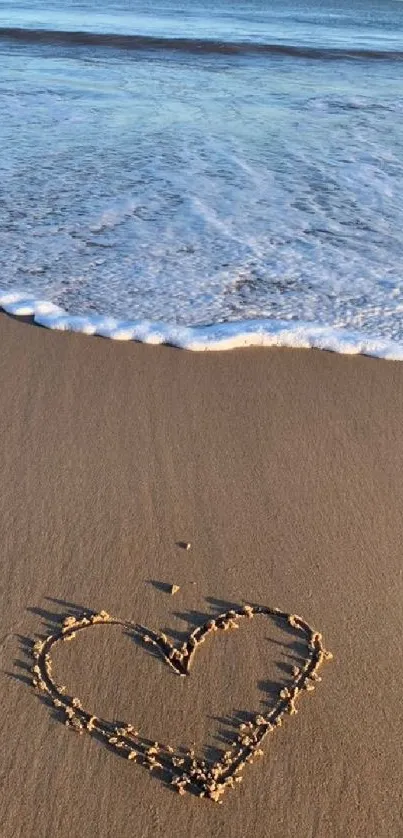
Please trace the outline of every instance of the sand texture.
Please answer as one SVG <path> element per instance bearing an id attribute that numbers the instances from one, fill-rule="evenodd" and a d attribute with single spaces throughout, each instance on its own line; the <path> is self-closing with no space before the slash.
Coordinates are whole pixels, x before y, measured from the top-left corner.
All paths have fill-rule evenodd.
<path id="1" fill-rule="evenodd" d="M 403 720 L 401 711 L 403 584 L 403 364 L 306 350 L 244 350 L 210 355 L 50 332 L 0 314 L 0 440 L 2 469 L 0 504 L 2 575 L 0 610 L 1 694 L 0 835 L 4 838 L 164 838 L 238 838 L 249 833 L 256 838 L 398 838 L 403 835 Z M 244 738 L 259 736 L 278 701 L 282 724 L 256 742 L 255 753 L 218 801 L 200 799 L 190 783 L 180 784 L 182 763 L 171 773 L 153 762 L 184 759 L 184 771 L 214 766 Z M 67 624 L 61 641 L 42 648 L 43 639 L 62 630 L 63 617 L 84 615 L 93 625 Z M 305 665 L 327 648 L 334 660 L 319 661 L 321 682 L 302 676 Z M 259 610 L 259 606 L 281 609 L 284 618 Z M 118 620 L 94 619 L 103 610 Z M 97 731 L 98 718 L 112 727 Z M 33 689 L 32 676 L 47 689 Z M 253 615 L 241 610 L 250 603 Z"/>

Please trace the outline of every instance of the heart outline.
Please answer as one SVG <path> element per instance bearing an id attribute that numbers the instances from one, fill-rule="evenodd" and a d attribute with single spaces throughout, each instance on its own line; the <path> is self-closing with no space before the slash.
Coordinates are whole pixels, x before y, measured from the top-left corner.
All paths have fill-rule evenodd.
<path id="1" fill-rule="evenodd" d="M 332 653 L 325 649 L 321 635 L 302 618 L 279 609 L 261 605 L 242 605 L 209 619 L 190 633 L 187 641 L 178 649 L 166 636 L 129 621 L 112 616 L 105 611 L 83 613 L 77 616 L 67 615 L 62 621 L 60 629 L 33 644 L 33 687 L 64 715 L 65 724 L 80 733 L 86 730 L 130 760 L 139 761 L 150 770 L 160 770 L 171 775 L 171 783 L 181 795 L 188 790 L 217 802 L 228 787 L 233 787 L 242 780 L 241 773 L 245 765 L 264 753 L 260 747 L 267 735 L 281 725 L 285 713 L 292 715 L 297 712 L 296 703 L 304 691 L 314 690 L 314 682 L 321 680 L 317 672 L 324 661 L 332 659 Z M 119 625 L 157 648 L 165 661 L 178 676 L 187 677 L 190 673 L 190 667 L 198 646 L 211 634 L 218 630 L 238 628 L 238 621 L 260 614 L 274 618 L 304 635 L 308 652 L 301 667 L 293 667 L 293 679 L 288 686 L 280 689 L 276 700 L 267 714 L 256 714 L 255 723 L 240 724 L 238 736 L 230 750 L 225 752 L 222 758 L 213 763 L 196 759 L 193 750 L 189 750 L 186 757 L 175 753 L 171 746 L 154 743 L 141 737 L 131 724 L 117 724 L 97 718 L 83 708 L 79 699 L 65 695 L 65 688 L 57 684 L 52 675 L 51 651 L 56 644 L 72 640 L 79 631 L 102 624 Z"/>

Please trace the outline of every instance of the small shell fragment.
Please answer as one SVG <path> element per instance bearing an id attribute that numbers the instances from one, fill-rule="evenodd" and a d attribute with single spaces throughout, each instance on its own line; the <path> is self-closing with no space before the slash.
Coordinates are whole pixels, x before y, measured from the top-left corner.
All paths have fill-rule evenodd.
<path id="1" fill-rule="evenodd" d="M 170 590 L 171 595 L 173 595 L 177 593 L 180 589 L 180 586 L 176 585 L 177 584 L 172 584 Z"/>

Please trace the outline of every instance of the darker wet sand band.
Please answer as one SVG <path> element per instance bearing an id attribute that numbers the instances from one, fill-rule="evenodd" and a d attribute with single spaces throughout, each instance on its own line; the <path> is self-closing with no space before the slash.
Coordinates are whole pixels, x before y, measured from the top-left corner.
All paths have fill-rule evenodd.
<path id="1" fill-rule="evenodd" d="M 6 838 L 170 836 L 232 836 L 389 838 L 403 834 L 402 797 L 401 631 L 403 592 L 402 538 L 403 474 L 403 364 L 306 350 L 251 350 L 200 354 L 51 332 L 0 315 L 0 439 L 2 471 L 0 501 L 2 576 L 0 608 L 2 743 L 0 834 Z M 285 612 L 300 614 L 323 635 L 334 656 L 319 687 L 266 743 L 257 764 L 246 765 L 242 782 L 216 807 L 191 795 L 179 796 L 157 777 L 88 737 L 80 737 L 62 725 L 31 688 L 32 641 L 49 635 L 65 614 L 105 610 L 179 640 L 219 614 L 243 603 L 280 606 Z M 272 636 L 255 620 L 204 644 L 188 678 L 177 678 L 168 666 L 110 628 L 101 628 L 63 646 L 53 662 L 55 674 L 93 710 L 140 724 L 141 735 L 187 743 L 199 753 L 221 716 L 259 710 L 260 693 L 278 684 L 300 652 L 292 637 Z M 180 587 L 174 597 L 166 593 L 172 583 Z M 191 551 L 178 548 L 179 541 L 192 543 Z"/>

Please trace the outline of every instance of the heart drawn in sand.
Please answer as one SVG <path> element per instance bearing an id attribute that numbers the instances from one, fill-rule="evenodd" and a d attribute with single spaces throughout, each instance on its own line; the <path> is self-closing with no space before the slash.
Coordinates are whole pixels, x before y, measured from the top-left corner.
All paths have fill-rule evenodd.
<path id="1" fill-rule="evenodd" d="M 193 631 L 181 648 L 177 648 L 164 636 L 128 621 L 110 616 L 107 612 L 85 613 L 79 616 L 68 616 L 63 620 L 60 630 L 34 643 L 33 685 L 62 715 L 67 726 L 80 733 L 87 731 L 130 760 L 139 762 L 171 782 L 180 794 L 189 791 L 218 802 L 224 791 L 242 780 L 241 773 L 246 763 L 263 754 L 261 746 L 268 733 L 281 726 L 284 714 L 295 715 L 297 701 L 305 690 L 313 690 L 316 682 L 321 680 L 317 671 L 324 661 L 332 659 L 332 654 L 325 649 L 321 635 L 300 617 L 268 606 L 246 605 L 235 608 L 208 620 Z M 133 725 L 113 722 L 98 718 L 83 708 L 78 698 L 67 696 L 64 687 L 58 685 L 52 675 L 52 650 L 56 644 L 72 640 L 76 633 L 102 624 L 119 625 L 156 647 L 176 675 L 187 677 L 198 646 L 212 633 L 238 628 L 239 620 L 252 619 L 256 615 L 264 615 L 303 634 L 307 651 L 302 666 L 293 668 L 293 677 L 288 686 L 280 689 L 274 704 L 268 713 L 256 716 L 253 722 L 240 725 L 238 734 L 230 749 L 215 763 L 197 759 L 193 750 L 189 750 L 186 755 L 176 753 L 172 747 L 140 737 Z"/>

